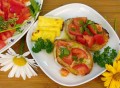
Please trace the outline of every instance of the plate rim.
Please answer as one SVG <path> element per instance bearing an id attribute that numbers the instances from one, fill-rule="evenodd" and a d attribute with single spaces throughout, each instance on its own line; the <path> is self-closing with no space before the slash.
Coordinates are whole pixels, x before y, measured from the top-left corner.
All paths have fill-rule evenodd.
<path id="1" fill-rule="evenodd" d="M 26 37 L 26 41 L 28 48 L 32 56 L 35 60 L 40 68 L 40 70 L 41 68 L 44 73 L 45 74 L 51 79 L 55 82 L 61 85 L 66 86 L 72 87 L 81 85 L 90 81 L 101 75 L 102 73 L 106 71 L 106 69 L 105 69 L 101 72 L 95 76 L 81 83 L 71 84 L 70 85 L 62 83 L 57 81 L 53 78 L 52 77 L 52 76 L 47 73 L 40 65 L 37 61 L 37 58 L 36 60 L 33 54 L 34 53 L 31 53 L 32 51 L 29 46 L 28 41 L 27 43 L 28 39 L 27 41 L 28 37 L 30 30 L 29 30 Z M 111 25 L 110 25 L 108 21 L 106 21 L 106 19 L 97 11 L 90 6 L 82 3 L 69 3 L 71 4 L 67 4 L 54 9 L 45 14 L 44 16 L 49 16 L 50 12 L 51 14 L 52 12 L 60 9 L 70 5 L 77 5 L 75 6 L 80 5 L 81 5 L 89 8 L 97 14 L 103 19 L 101 20 L 104 20 L 107 25 L 109 25 L 110 28 L 113 29 Z M 116 38 L 120 40 L 117 34 L 116 35 L 116 32 L 114 36 L 118 37 Z M 38 20 L 33 24 L 34 26 Z M 114 29 L 113 31 L 115 32 Z M 119 46 L 120 47 L 120 43 Z M 120 48 L 119 48 L 119 49 L 120 49 Z"/>

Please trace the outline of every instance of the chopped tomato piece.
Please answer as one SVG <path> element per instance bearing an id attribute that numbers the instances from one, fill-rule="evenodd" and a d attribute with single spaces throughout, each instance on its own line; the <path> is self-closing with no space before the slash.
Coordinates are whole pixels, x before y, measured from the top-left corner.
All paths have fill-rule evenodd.
<path id="1" fill-rule="evenodd" d="M 28 8 L 24 8 L 23 10 L 22 8 L 22 11 L 18 18 L 19 18 L 16 23 L 19 24 L 21 24 L 30 17 L 30 12 Z"/>
<path id="2" fill-rule="evenodd" d="M 96 24 L 97 30 L 99 33 L 103 32 L 102 26 L 100 24 Z"/>
<path id="3" fill-rule="evenodd" d="M 57 46 L 67 46 L 68 44 L 68 42 L 64 41 L 58 41 L 57 44 Z"/>
<path id="4" fill-rule="evenodd" d="M 72 54 L 73 56 L 77 56 L 79 58 L 77 59 L 86 58 L 87 60 L 88 57 L 86 53 L 86 52 L 81 49 L 77 48 L 72 48 Z"/>
<path id="5" fill-rule="evenodd" d="M 0 40 L 0 49 L 1 49 L 6 45 L 4 41 Z"/>
<path id="6" fill-rule="evenodd" d="M 65 77 L 69 74 L 69 71 L 63 68 L 60 70 L 61 75 Z"/>
<path id="7" fill-rule="evenodd" d="M 69 65 L 71 65 L 73 61 L 72 56 L 72 54 L 70 54 L 70 55 L 62 58 L 65 63 Z"/>
<path id="8" fill-rule="evenodd" d="M 78 28 L 78 27 L 73 24 L 70 24 L 68 25 L 69 33 L 73 35 L 77 35 L 82 36 L 82 34 L 81 34 L 79 29 Z"/>
<path id="9" fill-rule="evenodd" d="M 96 33 L 97 35 L 97 28 L 95 24 L 91 25 L 89 25 L 87 26 L 91 33 L 95 35 Z"/>
<path id="10" fill-rule="evenodd" d="M 73 18 L 73 23 L 77 26 L 81 26 L 87 21 L 87 17 L 76 17 L 78 18 Z"/>
<path id="11" fill-rule="evenodd" d="M 4 13 L 1 9 L 0 12 L 0 16 L 4 18 Z"/>
<path id="12" fill-rule="evenodd" d="M 86 44 L 86 42 L 84 38 L 80 36 L 76 36 L 76 41 L 84 45 Z"/>
<path id="13" fill-rule="evenodd" d="M 89 69 L 87 65 L 85 64 L 78 64 L 72 67 L 72 68 L 78 71 L 80 75 L 87 75 L 85 74 L 89 73 Z"/>
<path id="14" fill-rule="evenodd" d="M 98 45 L 104 44 L 105 41 L 103 35 L 102 34 L 98 34 L 94 36 L 95 43 L 100 44 Z"/>
<path id="15" fill-rule="evenodd" d="M 7 40 L 7 36 L 3 33 L 0 33 L 0 40 L 4 41 Z"/>
<path id="16" fill-rule="evenodd" d="M 84 30 L 83 35 L 89 35 L 89 34 L 86 30 L 85 32 Z"/>
<path id="17" fill-rule="evenodd" d="M 25 6 L 22 2 L 15 0 L 10 0 L 10 12 L 20 14 L 21 13 L 23 8 L 25 8 Z"/>
<path id="18" fill-rule="evenodd" d="M 88 46 L 89 47 L 91 48 L 92 47 L 94 43 L 94 39 L 93 36 L 85 35 L 83 35 L 84 40 L 85 39 Z"/>

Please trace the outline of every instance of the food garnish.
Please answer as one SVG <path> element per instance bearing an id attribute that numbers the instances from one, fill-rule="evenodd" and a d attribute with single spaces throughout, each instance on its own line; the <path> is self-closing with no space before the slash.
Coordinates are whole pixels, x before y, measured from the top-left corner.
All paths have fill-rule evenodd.
<path id="1" fill-rule="evenodd" d="M 35 43 L 32 49 L 33 52 L 37 53 L 41 51 L 43 49 L 45 49 L 47 53 L 51 53 L 53 51 L 54 45 L 49 39 L 44 40 L 41 38 L 40 38 L 36 41 L 35 42 Z"/>
<path id="2" fill-rule="evenodd" d="M 102 53 L 99 51 L 94 52 L 93 58 L 94 62 L 98 64 L 99 66 L 104 67 L 105 67 L 105 64 L 109 64 L 112 65 L 113 61 L 117 54 L 116 50 L 111 48 L 112 47 L 107 46 L 109 47 L 106 47 Z"/>

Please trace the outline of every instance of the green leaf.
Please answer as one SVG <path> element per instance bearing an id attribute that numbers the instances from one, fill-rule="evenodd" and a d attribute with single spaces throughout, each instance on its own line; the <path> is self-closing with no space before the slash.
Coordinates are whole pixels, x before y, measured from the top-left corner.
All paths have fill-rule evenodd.
<path id="1" fill-rule="evenodd" d="M 70 53 L 70 52 L 67 48 L 63 47 L 60 48 L 60 53 L 59 57 L 62 58 L 69 55 Z"/>
<path id="2" fill-rule="evenodd" d="M 76 56 L 72 56 L 72 59 L 77 62 L 78 61 L 78 57 Z"/>

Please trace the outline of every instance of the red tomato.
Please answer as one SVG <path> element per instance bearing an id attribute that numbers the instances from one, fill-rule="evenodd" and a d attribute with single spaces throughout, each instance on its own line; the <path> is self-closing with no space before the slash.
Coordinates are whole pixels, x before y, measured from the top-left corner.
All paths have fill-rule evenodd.
<path id="1" fill-rule="evenodd" d="M 102 26 L 100 24 L 96 24 L 97 30 L 99 33 L 103 32 Z"/>
<path id="2" fill-rule="evenodd" d="M 94 43 L 94 39 L 93 36 L 85 35 L 83 35 L 84 40 L 85 39 L 88 46 L 89 47 L 91 48 L 92 47 Z"/>
<path id="3" fill-rule="evenodd" d="M 73 18 L 73 23 L 77 26 L 82 26 L 84 22 L 85 23 L 87 19 L 87 17 L 76 17 L 78 18 Z"/>
<path id="4" fill-rule="evenodd" d="M 87 60 L 88 57 L 86 53 L 86 52 L 81 49 L 77 48 L 72 48 L 72 50 L 71 51 L 73 56 L 77 56 L 79 59 L 82 58 L 86 58 Z"/>
<path id="5" fill-rule="evenodd" d="M 104 44 L 105 41 L 103 35 L 102 34 L 98 34 L 94 36 L 95 43 L 99 44 L 100 45 Z"/>
<path id="6" fill-rule="evenodd" d="M 0 49 L 1 49 L 6 45 L 4 41 L 0 40 Z"/>
<path id="7" fill-rule="evenodd" d="M 0 40 L 4 41 L 7 40 L 7 36 L 3 33 L 0 33 Z"/>
<path id="8" fill-rule="evenodd" d="M 71 24 L 68 25 L 69 33 L 73 35 L 77 35 L 82 36 L 82 34 L 81 34 L 79 29 L 78 29 L 76 25 L 75 27 L 75 25 L 71 23 Z"/>
<path id="9" fill-rule="evenodd" d="M 25 5 L 19 1 L 15 0 L 10 0 L 10 12 L 20 14 L 21 13 L 23 8 L 25 8 Z"/>
<path id="10" fill-rule="evenodd" d="M 66 64 L 71 65 L 73 61 L 72 56 L 72 54 L 70 54 L 70 55 L 62 58 L 62 59 Z"/>
<path id="11" fill-rule="evenodd" d="M 89 34 L 86 30 L 85 32 L 84 30 L 83 35 L 89 35 Z"/>
<path id="12" fill-rule="evenodd" d="M 1 9 L 0 12 L 0 16 L 4 18 L 4 13 Z"/>
<path id="13" fill-rule="evenodd" d="M 85 64 L 78 64 L 72 67 L 72 68 L 78 71 L 80 75 L 84 75 L 88 73 L 89 73 L 89 69 L 87 65 Z"/>
<path id="14" fill-rule="evenodd" d="M 84 38 L 80 36 L 76 36 L 76 41 L 84 45 L 86 44 L 86 42 Z"/>
<path id="15" fill-rule="evenodd" d="M 59 46 L 67 46 L 68 44 L 68 42 L 64 41 L 58 41 L 57 44 Z"/>
<path id="16" fill-rule="evenodd" d="M 66 77 L 69 73 L 70 72 L 65 69 L 63 67 L 60 71 L 61 75 Z"/>
<path id="17" fill-rule="evenodd" d="M 4 41 L 13 36 L 13 35 L 15 31 L 13 30 L 8 30 L 10 31 L 1 32 L 0 35 L 0 40 Z"/>
<path id="18" fill-rule="evenodd" d="M 96 30 L 93 26 L 92 28 L 92 25 L 89 25 L 87 26 L 91 33 L 95 35 L 96 33 L 97 35 L 97 28 Z"/>
<path id="19" fill-rule="evenodd" d="M 23 10 L 22 8 L 22 11 L 20 15 L 19 14 L 18 19 L 16 23 L 19 24 L 21 24 L 30 17 L 30 12 L 28 8 L 24 8 Z"/>
<path id="20" fill-rule="evenodd" d="M 7 1 L 3 0 L 2 3 L 2 9 L 4 13 L 4 19 L 7 20 L 8 20 L 9 8 L 9 3 Z"/>

